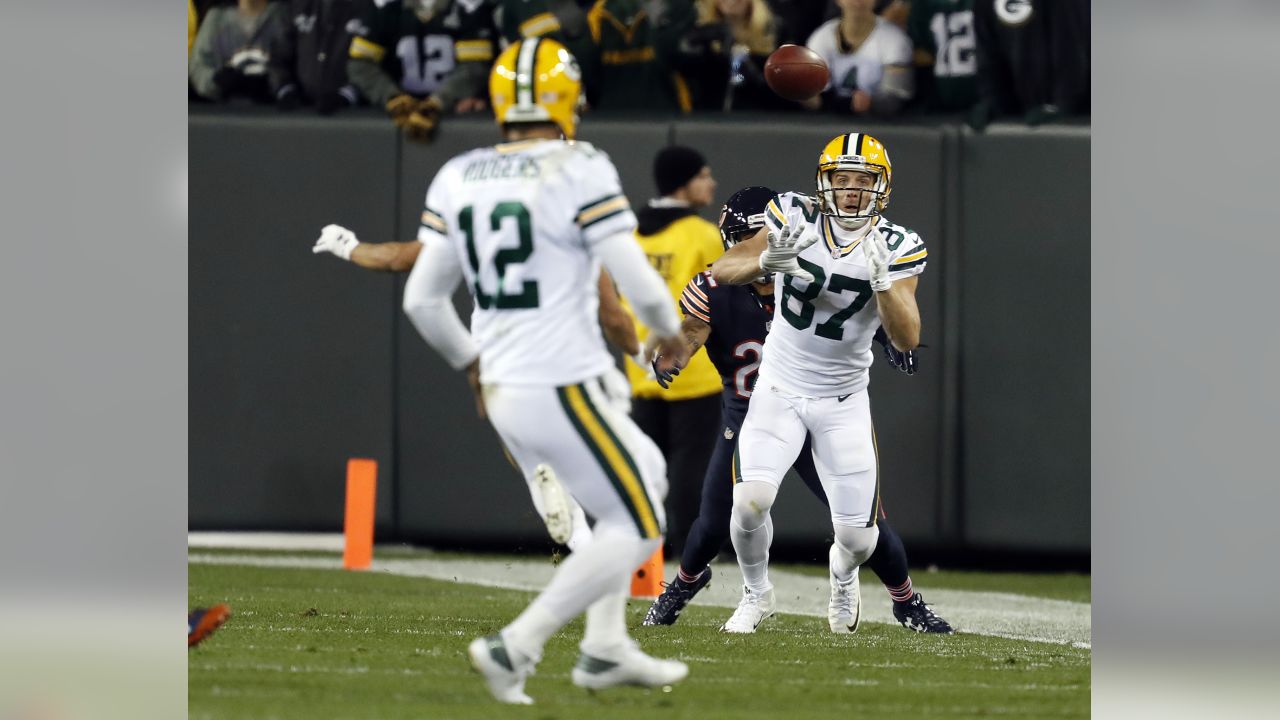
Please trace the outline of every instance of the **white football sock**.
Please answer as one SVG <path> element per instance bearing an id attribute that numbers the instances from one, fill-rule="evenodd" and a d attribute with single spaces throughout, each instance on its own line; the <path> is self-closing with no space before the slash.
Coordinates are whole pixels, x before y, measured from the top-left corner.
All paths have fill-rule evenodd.
<path id="1" fill-rule="evenodd" d="M 744 584 L 757 594 L 766 592 L 773 587 L 768 578 L 768 560 L 772 526 L 769 521 L 753 530 L 744 530 L 736 520 L 731 518 L 731 539 L 744 580 Z"/>
<path id="2" fill-rule="evenodd" d="M 730 521 L 730 535 L 746 586 L 756 593 L 762 593 L 772 588 L 768 578 L 768 559 L 773 533 L 773 527 L 770 511 L 772 504 L 776 497 L 777 489 L 767 483 L 758 481 L 745 481 L 735 486 L 733 491 L 734 501 Z"/>
<path id="3" fill-rule="evenodd" d="M 597 658 L 610 659 L 625 646 L 627 635 L 625 620 L 625 613 L 629 588 L 607 594 L 588 607 L 586 611 L 584 635 L 579 647 L 583 653 Z"/>
<path id="4" fill-rule="evenodd" d="M 551 635 L 606 595 L 616 594 L 637 567 L 654 552 L 663 538 L 640 539 L 632 532 L 610 532 L 598 526 L 592 540 L 574 551 L 558 568 L 548 585 L 521 615 L 501 631 L 504 639 L 519 653 L 535 661 L 541 657 L 542 648 Z M 614 610 L 601 608 L 601 620 L 609 620 L 599 628 L 592 628 L 606 636 L 613 631 L 611 624 Z"/>
<path id="5" fill-rule="evenodd" d="M 838 582 L 848 582 L 852 577 L 854 570 L 866 561 L 873 553 L 878 540 L 879 531 L 878 527 L 854 527 L 834 524 L 833 528 L 835 537 L 833 557 L 834 563 L 830 569 Z"/>

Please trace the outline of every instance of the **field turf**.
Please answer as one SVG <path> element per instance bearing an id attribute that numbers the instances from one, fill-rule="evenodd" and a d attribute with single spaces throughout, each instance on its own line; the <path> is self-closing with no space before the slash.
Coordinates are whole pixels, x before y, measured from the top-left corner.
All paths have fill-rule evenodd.
<path id="1" fill-rule="evenodd" d="M 208 641 L 188 653 L 190 719 L 241 719 L 516 718 L 557 719 L 757 718 L 902 717 L 1083 717 L 1089 714 L 1091 653 L 1088 649 L 967 634 L 943 637 L 917 635 L 891 625 L 867 624 L 854 636 L 829 634 L 822 618 L 782 615 L 768 620 L 754 636 L 727 636 L 716 630 L 727 615 L 723 608 L 691 606 L 673 628 L 638 627 L 648 602 L 634 599 L 629 606 L 629 625 L 647 653 L 688 661 L 691 676 L 670 691 L 624 688 L 593 694 L 570 685 L 569 675 L 582 629 L 580 619 L 553 638 L 526 689 L 538 702 L 532 707 L 507 707 L 494 702 L 464 656 L 471 638 L 494 632 L 523 608 L 531 593 L 380 573 L 225 565 L 189 564 L 189 603 L 192 608 L 227 601 L 235 616 Z M 972 576 L 966 573 L 930 573 L 932 586 L 994 590 L 1088 602 L 1088 576 Z"/>

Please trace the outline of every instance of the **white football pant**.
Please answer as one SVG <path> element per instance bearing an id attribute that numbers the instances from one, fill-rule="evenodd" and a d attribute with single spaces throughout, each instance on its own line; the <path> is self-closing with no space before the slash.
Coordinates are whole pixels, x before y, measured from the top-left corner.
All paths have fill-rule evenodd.
<path id="1" fill-rule="evenodd" d="M 773 387 L 759 386 L 754 392 L 739 435 L 739 474 L 743 482 L 762 481 L 777 489 L 798 455 L 807 433 L 811 436 L 814 461 L 829 502 L 833 525 L 869 527 L 874 525 L 878 506 L 878 461 L 867 390 L 837 398 L 809 398 L 791 395 Z"/>
<path id="2" fill-rule="evenodd" d="M 656 445 L 610 400 L 598 379 L 563 387 L 531 385 L 494 385 L 483 388 L 486 410 L 503 443 L 521 468 L 534 468 L 543 462 L 551 466 L 566 489 L 595 522 L 590 540 L 579 545 L 557 569 L 550 583 L 522 614 L 501 632 L 508 645 L 534 663 L 540 658 L 542 646 L 552 634 L 598 600 L 624 594 L 632 572 L 660 546 L 665 528 L 664 502 L 667 487 L 665 462 Z M 592 612 L 583 652 L 606 656 L 626 642 L 623 603 L 610 603 L 609 612 Z"/>

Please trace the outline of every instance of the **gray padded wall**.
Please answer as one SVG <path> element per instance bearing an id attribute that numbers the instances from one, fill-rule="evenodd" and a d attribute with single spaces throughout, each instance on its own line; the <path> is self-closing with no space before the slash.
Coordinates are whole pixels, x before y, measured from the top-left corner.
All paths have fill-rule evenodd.
<path id="1" fill-rule="evenodd" d="M 1090 537 L 1090 369 L 1089 254 L 1090 184 L 1089 134 L 1087 129 L 1034 130 L 993 128 L 984 135 L 965 134 L 961 167 L 963 234 L 961 325 L 961 427 L 964 539 L 968 544 L 1036 550 L 1087 550 Z"/>
<path id="2" fill-rule="evenodd" d="M 189 439 L 189 524 L 191 528 L 341 529 L 347 456 L 368 456 L 380 461 L 378 517 L 383 532 L 391 528 L 391 278 L 365 273 L 330 256 L 314 257 L 309 249 L 324 224 L 338 221 L 370 239 L 390 237 L 394 215 L 396 137 L 386 126 L 359 121 L 193 116 L 189 124 Z"/>
<path id="3" fill-rule="evenodd" d="M 618 170 L 623 189 L 633 208 L 640 208 L 657 194 L 652 172 L 652 161 L 657 152 L 669 142 L 671 127 L 669 122 L 614 121 L 607 123 L 594 123 L 589 120 L 579 125 L 579 137 L 608 153 Z"/>
<path id="4" fill-rule="evenodd" d="M 475 418 L 464 379 L 429 350 L 399 309 L 402 279 L 370 273 L 308 251 L 321 225 L 338 221 L 370 241 L 413 239 L 427 184 L 446 158 L 497 139 L 493 126 L 482 120 L 451 121 L 432 146 L 403 143 L 382 116 L 326 118 L 197 114 L 190 118 L 190 436 L 189 523 L 192 528 L 338 529 L 341 525 L 344 460 L 362 454 L 380 460 L 379 535 L 462 545 L 547 544 L 522 481 L 504 459 L 492 428 Z M 931 252 L 918 294 L 924 326 L 921 374 L 906 378 L 878 362 L 873 369 L 872 395 L 889 516 L 911 544 L 1089 552 L 1088 421 L 1088 129 L 992 129 L 982 136 L 947 128 L 867 126 L 891 148 L 896 173 L 889 217 L 921 233 Z M 789 123 L 701 120 L 675 122 L 587 121 L 581 135 L 611 154 L 633 205 L 652 197 L 652 154 L 671 140 L 703 150 L 719 181 L 716 205 L 745 183 L 810 191 L 817 154 L 826 141 L 849 126 Z M 794 478 L 784 485 L 776 525 L 780 544 L 815 544 L 818 559 L 830 530 L 824 510 Z M 465 320 L 470 298 L 461 288 L 455 299 Z"/>

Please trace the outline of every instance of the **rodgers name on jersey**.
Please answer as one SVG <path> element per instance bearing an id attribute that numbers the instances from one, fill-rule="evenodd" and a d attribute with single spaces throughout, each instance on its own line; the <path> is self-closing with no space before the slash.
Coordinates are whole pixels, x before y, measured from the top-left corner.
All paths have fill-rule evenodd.
<path id="1" fill-rule="evenodd" d="M 615 364 L 604 344 L 597 317 L 600 262 L 581 250 L 614 235 L 633 233 L 637 221 L 621 188 L 616 170 L 607 155 L 587 143 L 558 140 L 530 140 L 477 149 L 458 156 L 446 163 L 429 188 L 418 237 L 421 242 L 450 242 L 475 300 L 470 329 L 480 349 L 481 373 L 487 383 L 536 382 L 558 385 L 605 374 Z"/>
<path id="2" fill-rule="evenodd" d="M 926 266 L 927 250 L 919 235 L 878 215 L 859 230 L 848 231 L 819 212 L 816 200 L 803 194 L 788 192 L 779 194 L 766 208 L 766 226 L 775 233 L 788 226 L 819 235 L 818 241 L 803 251 L 797 258 L 799 265 L 815 277 L 812 283 L 788 275 L 779 278 L 775 312 L 759 374 L 761 388 L 771 384 L 790 393 L 812 397 L 840 396 L 866 389 L 869 379 L 868 369 L 873 361 L 871 343 L 880 322 L 866 261 L 860 245 L 867 233 L 879 233 L 890 253 L 890 281 L 921 274 Z"/>

